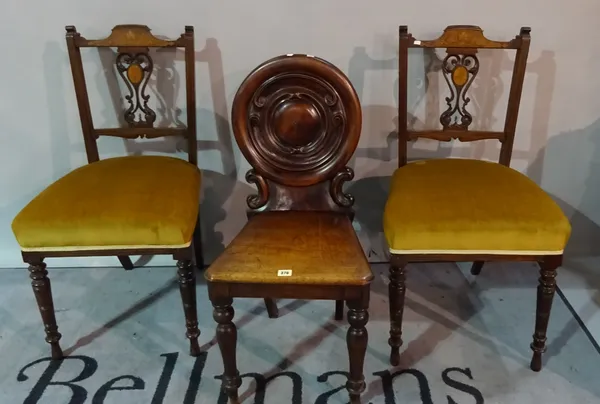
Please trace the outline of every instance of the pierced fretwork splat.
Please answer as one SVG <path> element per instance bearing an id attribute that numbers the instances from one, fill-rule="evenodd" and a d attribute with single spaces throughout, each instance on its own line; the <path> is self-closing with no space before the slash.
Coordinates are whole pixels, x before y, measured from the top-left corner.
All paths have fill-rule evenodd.
<path id="1" fill-rule="evenodd" d="M 440 115 L 440 122 L 445 130 L 467 130 L 473 119 L 472 115 L 466 108 L 470 101 L 467 92 L 471 85 L 479 70 L 479 61 L 474 50 L 470 50 L 464 53 L 452 52 L 449 48 L 448 53 L 442 63 L 442 72 L 450 91 L 450 96 L 445 98 L 448 108 Z"/>
<path id="2" fill-rule="evenodd" d="M 146 94 L 146 88 L 153 69 L 153 62 L 146 47 L 141 49 L 120 49 L 116 59 L 116 66 L 120 76 L 126 84 L 129 94 L 125 96 L 128 106 L 124 113 L 125 120 L 130 127 L 141 128 L 152 128 L 156 118 L 156 113 L 148 105 L 148 101 L 150 96 Z"/>

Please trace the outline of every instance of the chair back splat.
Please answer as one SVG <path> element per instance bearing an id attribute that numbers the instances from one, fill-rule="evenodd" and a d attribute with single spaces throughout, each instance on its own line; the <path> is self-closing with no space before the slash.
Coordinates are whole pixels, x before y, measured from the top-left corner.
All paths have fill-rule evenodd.
<path id="1" fill-rule="evenodd" d="M 417 40 L 408 32 L 408 27 L 404 25 L 399 27 L 399 117 L 398 121 L 399 145 L 399 166 L 407 165 L 407 143 L 418 138 L 426 138 L 442 141 L 450 141 L 454 139 L 461 141 L 473 141 L 487 139 L 498 139 L 502 144 L 498 162 L 509 167 L 511 158 L 519 108 L 526 68 L 530 42 L 530 28 L 524 26 L 515 38 L 506 42 L 489 40 L 483 35 L 483 31 L 479 26 L 465 25 L 448 26 L 438 39 L 425 41 Z M 440 115 L 441 130 L 414 131 L 408 128 L 407 94 L 408 74 L 408 48 L 446 48 L 446 55 L 441 64 L 441 71 L 449 90 L 450 94 L 446 99 L 447 107 Z M 479 71 L 480 63 L 477 54 L 479 49 L 494 49 L 498 50 L 511 49 L 516 51 L 507 109 L 503 131 L 491 131 L 469 130 L 474 118 L 468 108 L 469 100 L 468 92 Z"/>
<path id="2" fill-rule="evenodd" d="M 185 136 L 187 143 L 189 162 L 197 166 L 195 78 L 195 69 L 194 32 L 192 26 L 186 26 L 183 34 L 175 40 L 162 39 L 155 37 L 146 25 L 116 25 L 107 39 L 89 40 L 80 35 L 74 26 L 67 26 L 67 44 L 77 101 L 88 160 L 90 163 L 100 160 L 96 140 L 101 136 L 111 136 L 131 139 L 140 138 L 154 138 L 170 136 Z M 127 89 L 125 108 L 123 112 L 124 128 L 96 128 L 93 123 L 80 49 L 89 47 L 102 48 L 116 48 L 117 52 L 115 60 L 116 69 Z M 155 66 L 150 50 L 156 48 L 184 48 L 186 95 L 187 123 L 172 127 L 163 128 L 155 127 L 156 113 L 148 104 L 150 98 L 147 87 Z"/>
<path id="3" fill-rule="evenodd" d="M 322 59 L 305 55 L 284 55 L 272 59 L 262 64 L 250 73 L 239 89 L 233 102 L 232 119 L 235 136 L 243 154 L 253 167 L 246 174 L 247 181 L 256 184 L 259 192 L 246 198 L 251 213 L 269 210 L 281 211 L 294 210 L 351 212 L 354 198 L 342 190 L 342 184 L 354 177 L 353 170 L 346 165 L 357 147 L 360 135 L 362 122 L 360 102 L 356 93 L 346 76 L 336 67 Z"/>

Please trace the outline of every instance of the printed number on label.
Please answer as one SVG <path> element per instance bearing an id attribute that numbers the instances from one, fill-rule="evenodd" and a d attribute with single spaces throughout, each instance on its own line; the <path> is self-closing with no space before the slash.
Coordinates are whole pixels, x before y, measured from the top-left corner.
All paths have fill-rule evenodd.
<path id="1" fill-rule="evenodd" d="M 277 276 L 292 276 L 292 270 L 290 269 L 281 269 L 283 270 L 278 270 Z"/>

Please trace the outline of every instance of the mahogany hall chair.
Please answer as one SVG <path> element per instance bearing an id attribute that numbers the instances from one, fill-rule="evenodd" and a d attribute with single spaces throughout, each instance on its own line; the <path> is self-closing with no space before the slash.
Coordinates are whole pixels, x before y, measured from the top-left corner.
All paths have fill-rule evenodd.
<path id="1" fill-rule="evenodd" d="M 322 59 L 305 55 L 286 55 L 268 60 L 251 72 L 238 89 L 233 103 L 232 119 L 235 138 L 243 154 L 252 167 L 246 175 L 247 181 L 256 184 L 259 194 L 248 196 L 249 218 L 246 225 L 205 273 L 217 327 L 217 338 L 224 364 L 222 387 L 232 402 L 237 402 L 237 390 L 241 383 L 236 363 L 236 328 L 232 321 L 234 314 L 232 306 L 233 298 L 242 297 L 313 299 L 326 299 L 347 302 L 349 327 L 347 340 L 351 373 L 346 386 L 353 403 L 360 402 L 360 395 L 364 388 L 363 365 L 367 342 L 368 303 L 372 273 L 352 225 L 353 197 L 342 190 L 343 183 L 353 178 L 353 171 L 346 165 L 356 148 L 360 137 L 362 116 L 359 100 L 349 80 L 339 69 Z M 340 307 L 338 302 L 336 315 L 339 319 Z"/>
<path id="2" fill-rule="evenodd" d="M 196 308 L 195 273 L 192 263 L 194 256 L 199 267 L 203 266 L 198 221 L 201 174 L 197 166 L 194 54 L 194 28 L 188 26 L 180 37 L 174 40 L 159 39 L 153 35 L 148 27 L 141 25 L 117 25 L 106 39 L 89 40 L 80 35 L 74 26 L 66 26 L 66 39 L 88 163 L 74 170 L 47 187 L 18 213 L 12 224 L 12 229 L 21 248 L 24 261 L 28 264 L 33 289 L 45 328 L 46 340 L 51 346 L 52 359 L 60 359 L 63 355 L 59 342 L 61 337 L 56 322 L 50 283 L 44 258 L 56 257 L 117 256 L 126 269 L 134 268 L 128 255 L 169 254 L 177 261 L 178 277 L 191 355 L 199 355 L 198 337 L 199 333 Z M 113 128 L 96 128 L 93 123 L 80 49 L 89 48 L 117 48 L 115 67 L 126 87 L 124 118 L 127 127 Z M 148 105 L 147 85 L 154 68 L 150 48 L 183 48 L 185 53 L 187 128 L 155 127 L 156 114 Z M 187 141 L 189 161 L 165 156 L 131 156 L 100 159 L 96 141 L 101 136 L 114 136 L 127 139 L 183 136 Z"/>
<path id="3" fill-rule="evenodd" d="M 539 263 L 541 274 L 537 291 L 537 311 L 533 339 L 531 369 L 538 372 L 542 366 L 542 354 L 545 350 L 547 326 L 556 285 L 555 280 L 557 269 L 561 264 L 563 251 L 570 235 L 570 224 L 558 205 L 537 184 L 516 170 L 509 168 L 530 43 L 530 28 L 523 27 L 514 39 L 504 42 L 488 40 L 478 26 L 449 26 L 438 39 L 429 41 L 415 39 L 404 25 L 399 29 L 399 167 L 392 176 L 390 191 L 384 211 L 383 226 L 391 257 L 389 293 L 391 363 L 398 366 L 405 292 L 405 268 L 409 262 L 473 261 L 472 274 L 478 274 L 485 261 L 530 261 Z M 440 116 L 441 130 L 415 131 L 408 128 L 407 109 L 407 61 L 409 48 L 446 48 L 446 55 L 442 62 L 441 71 L 449 88 L 450 96 L 446 98 L 447 108 Z M 468 91 L 480 68 L 477 49 L 516 50 L 503 131 L 494 132 L 469 129 L 473 119 L 468 107 L 469 102 Z M 500 142 L 499 163 L 454 158 L 407 162 L 407 143 L 418 138 L 427 138 L 441 141 L 495 139 Z"/>

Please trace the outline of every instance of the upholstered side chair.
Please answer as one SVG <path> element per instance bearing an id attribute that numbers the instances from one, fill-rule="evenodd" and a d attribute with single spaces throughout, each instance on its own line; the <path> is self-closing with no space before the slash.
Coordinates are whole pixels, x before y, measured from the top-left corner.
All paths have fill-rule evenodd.
<path id="1" fill-rule="evenodd" d="M 533 334 L 531 369 L 538 372 L 542 366 L 542 354 L 546 348 L 546 335 L 551 306 L 556 286 L 555 278 L 571 231 L 569 222 L 557 204 L 533 181 L 521 173 L 509 167 L 513 146 L 530 42 L 530 28 L 523 27 L 514 39 L 505 42 L 487 39 L 478 26 L 449 26 L 437 40 L 416 40 L 405 26 L 401 26 L 399 33 L 399 167 L 392 176 L 390 192 L 384 211 L 383 227 L 391 256 L 389 293 L 391 364 L 399 365 L 405 290 L 405 267 L 412 262 L 464 261 L 473 262 L 472 273 L 478 275 L 485 261 L 531 261 L 539 264 L 540 270 L 534 336 Z M 441 64 L 441 72 L 449 88 L 450 95 L 446 98 L 447 108 L 440 116 L 441 130 L 416 131 L 409 128 L 407 105 L 408 50 L 412 48 L 444 48 L 447 52 Z M 469 101 L 469 90 L 479 70 L 478 48 L 514 52 L 514 64 L 503 131 L 473 130 Z M 418 138 L 426 138 L 442 141 L 470 141 L 493 139 L 500 141 L 499 162 L 453 158 L 407 162 L 407 143 Z"/>
<path id="2" fill-rule="evenodd" d="M 20 211 L 12 223 L 12 229 L 21 248 L 23 260 L 28 264 L 32 285 L 46 333 L 46 341 L 50 344 L 53 360 L 64 357 L 59 342 L 61 338 L 56 322 L 50 282 L 44 259 L 55 257 L 116 256 L 126 270 L 134 269 L 129 255 L 169 254 L 177 261 L 177 271 L 191 355 L 199 355 L 195 283 L 194 257 L 198 266 L 203 265 L 198 217 L 201 174 L 197 166 L 195 99 L 194 46 L 193 27 L 187 27 L 178 39 L 170 40 L 157 38 L 144 25 L 117 25 L 106 39 L 90 40 L 80 35 L 74 26 L 66 26 L 66 39 L 88 163 L 52 183 Z M 124 126 L 117 128 L 97 128 L 93 123 L 80 49 L 89 48 L 117 48 L 115 67 L 127 90 L 125 97 Z M 151 50 L 156 48 L 183 48 L 185 57 L 187 125 L 183 127 L 155 127 L 156 113 L 148 104 L 148 82 L 153 71 L 153 60 Z M 100 159 L 96 140 L 102 136 L 114 136 L 126 139 L 182 136 L 187 142 L 188 161 L 168 156 L 131 156 Z"/>

